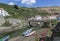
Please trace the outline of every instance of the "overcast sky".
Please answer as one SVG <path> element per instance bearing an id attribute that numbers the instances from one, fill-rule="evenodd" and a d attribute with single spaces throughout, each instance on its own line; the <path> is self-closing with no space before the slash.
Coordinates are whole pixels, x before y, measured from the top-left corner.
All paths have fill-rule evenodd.
<path id="1" fill-rule="evenodd" d="M 15 4 L 19 6 L 24 6 L 29 7 L 27 6 L 36 7 L 49 6 L 60 6 L 60 0 L 0 0 L 0 3 L 6 3 L 4 4 L 14 5 Z"/>

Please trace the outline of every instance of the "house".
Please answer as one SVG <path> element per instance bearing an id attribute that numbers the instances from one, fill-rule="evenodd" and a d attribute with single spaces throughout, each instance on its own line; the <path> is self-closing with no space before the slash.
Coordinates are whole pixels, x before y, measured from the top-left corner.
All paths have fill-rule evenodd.
<path id="1" fill-rule="evenodd" d="M 0 17 L 7 16 L 9 16 L 8 12 L 6 11 L 2 8 L 0 8 Z"/>
<path id="2" fill-rule="evenodd" d="M 34 26 L 39 26 L 37 25 L 41 26 L 42 23 L 43 25 L 43 22 L 41 22 L 42 18 L 40 15 L 35 15 L 37 16 L 29 18 L 28 17 L 29 25 Z"/>
<path id="3" fill-rule="evenodd" d="M 28 20 L 30 20 L 41 21 L 42 19 L 43 18 L 39 15 L 36 15 L 36 16 L 28 18 Z"/>
<path id="4" fill-rule="evenodd" d="M 52 15 L 53 16 L 48 16 L 48 19 L 55 20 L 57 20 L 57 17 Z"/>
<path id="5" fill-rule="evenodd" d="M 41 20 L 42 20 L 42 17 L 38 15 L 36 16 L 35 16 L 34 20 L 38 20 L 36 21 Z"/>
<path id="6" fill-rule="evenodd" d="M 30 20 L 36 20 L 37 21 L 42 20 L 42 17 L 39 15 L 34 16 L 36 17 L 31 17 L 27 19 Z"/>
<path id="7" fill-rule="evenodd" d="M 42 21 L 48 21 L 49 20 L 47 16 L 43 16 L 45 17 L 42 17 Z"/>

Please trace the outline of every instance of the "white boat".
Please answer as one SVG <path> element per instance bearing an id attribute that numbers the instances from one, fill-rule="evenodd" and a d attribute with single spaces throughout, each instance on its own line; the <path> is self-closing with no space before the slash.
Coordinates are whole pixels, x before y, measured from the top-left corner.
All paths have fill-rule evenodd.
<path id="1" fill-rule="evenodd" d="M 35 34 L 36 31 L 33 31 L 25 35 L 26 37 L 31 36 L 34 34 Z"/>

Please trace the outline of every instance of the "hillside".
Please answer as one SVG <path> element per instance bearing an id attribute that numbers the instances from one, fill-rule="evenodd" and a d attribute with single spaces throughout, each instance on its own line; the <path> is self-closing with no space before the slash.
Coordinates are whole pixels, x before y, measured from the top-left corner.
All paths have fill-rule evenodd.
<path id="1" fill-rule="evenodd" d="M 17 17 L 18 14 L 14 14 L 18 12 L 19 14 L 19 10 L 17 10 L 12 6 L 5 4 L 0 3 L 0 8 L 3 8 L 13 17 Z M 21 9 L 22 9 L 22 8 L 21 7 Z M 17 16 L 15 16 L 15 15 L 16 15 Z"/>
<path id="2" fill-rule="evenodd" d="M 7 12 L 9 12 L 10 15 L 12 15 L 10 16 L 14 18 L 25 19 L 28 17 L 34 16 L 37 15 L 43 15 L 44 16 L 49 14 L 46 12 L 41 12 L 37 10 L 40 8 L 31 8 L 21 7 L 17 7 L 20 9 L 15 9 L 14 6 L 12 6 L 5 4 L 0 3 L 0 8 L 4 8 Z"/>
<path id="3" fill-rule="evenodd" d="M 9 5 L 0 3 L 0 8 L 3 8 L 9 12 L 10 12 L 14 10 L 14 7 Z"/>
<path id="4" fill-rule="evenodd" d="M 4 8 L 8 13 L 9 11 L 9 13 L 12 17 L 17 18 L 23 17 L 28 13 L 29 13 L 28 9 L 29 11 L 29 8 L 21 7 L 18 8 L 20 9 L 15 9 L 14 6 L 12 6 L 5 4 L 0 3 L 0 8 Z"/>

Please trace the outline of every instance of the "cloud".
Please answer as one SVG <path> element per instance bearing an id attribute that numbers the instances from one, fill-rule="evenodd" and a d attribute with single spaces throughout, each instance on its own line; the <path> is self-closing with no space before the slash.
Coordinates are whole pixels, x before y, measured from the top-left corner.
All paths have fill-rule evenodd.
<path id="1" fill-rule="evenodd" d="M 16 3 L 12 2 L 9 2 L 8 5 L 14 5 Z"/>
<path id="2" fill-rule="evenodd" d="M 20 0 L 13 0 L 16 1 L 22 1 Z"/>
<path id="3" fill-rule="evenodd" d="M 21 3 L 24 4 L 28 5 L 32 5 L 36 3 L 36 0 L 21 0 Z"/>

